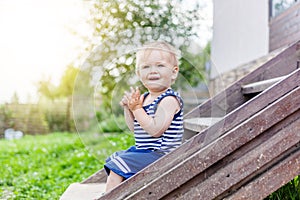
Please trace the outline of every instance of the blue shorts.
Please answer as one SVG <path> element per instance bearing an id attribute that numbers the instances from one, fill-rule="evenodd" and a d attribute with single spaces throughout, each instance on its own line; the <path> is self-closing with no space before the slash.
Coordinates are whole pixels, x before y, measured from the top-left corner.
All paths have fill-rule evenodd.
<path id="1" fill-rule="evenodd" d="M 133 146 L 128 149 L 124 151 L 120 151 L 116 152 L 106 159 L 106 164 L 104 165 L 104 169 L 105 169 L 107 174 L 109 175 L 111 170 L 115 173 L 127 179 L 129 178 L 150 164 L 157 160 L 164 155 L 165 155 L 163 152 L 150 150 L 138 149 L 137 150 L 135 146 Z"/>

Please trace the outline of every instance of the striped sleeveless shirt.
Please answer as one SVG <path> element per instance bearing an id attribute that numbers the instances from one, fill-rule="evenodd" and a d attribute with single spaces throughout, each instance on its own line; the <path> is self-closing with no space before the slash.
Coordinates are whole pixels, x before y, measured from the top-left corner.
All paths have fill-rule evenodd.
<path id="1" fill-rule="evenodd" d="M 167 153 L 173 150 L 181 145 L 182 138 L 183 132 L 183 102 L 181 98 L 178 93 L 171 89 L 169 89 L 163 93 L 159 96 L 150 104 L 143 107 L 143 108 L 149 116 L 154 117 L 157 107 L 160 101 L 164 98 L 168 96 L 173 96 L 177 98 L 180 104 L 180 110 L 175 114 L 171 123 L 168 129 L 159 137 L 153 137 L 146 132 L 135 119 L 134 122 L 134 127 L 135 145 L 137 149 L 158 150 Z M 145 93 L 144 95 L 145 97 L 150 93 Z"/>

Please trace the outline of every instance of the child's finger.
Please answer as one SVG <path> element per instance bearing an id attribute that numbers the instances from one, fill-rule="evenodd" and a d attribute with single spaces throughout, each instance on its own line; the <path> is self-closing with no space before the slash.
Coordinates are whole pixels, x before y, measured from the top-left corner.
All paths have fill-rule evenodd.
<path id="1" fill-rule="evenodd" d="M 138 87 L 136 87 L 136 92 L 138 95 L 139 97 L 140 95 L 140 91 Z"/>
<path id="2" fill-rule="evenodd" d="M 134 99 L 139 100 L 140 96 L 140 93 L 138 89 L 137 92 L 136 90 L 133 96 Z"/>
<path id="3" fill-rule="evenodd" d="M 124 96 L 127 101 L 129 101 L 130 98 L 131 100 L 131 94 L 127 93 L 126 92 Z"/>
<path id="4" fill-rule="evenodd" d="M 131 94 L 134 94 L 135 92 L 135 91 L 131 85 L 130 90 L 131 90 Z"/>
<path id="5" fill-rule="evenodd" d="M 140 104 L 143 104 L 144 99 L 144 95 L 140 95 L 139 100 Z"/>
<path id="6" fill-rule="evenodd" d="M 126 99 L 130 99 L 132 95 L 132 93 L 131 92 L 127 92 L 127 90 L 124 94 L 124 97 L 126 97 Z"/>

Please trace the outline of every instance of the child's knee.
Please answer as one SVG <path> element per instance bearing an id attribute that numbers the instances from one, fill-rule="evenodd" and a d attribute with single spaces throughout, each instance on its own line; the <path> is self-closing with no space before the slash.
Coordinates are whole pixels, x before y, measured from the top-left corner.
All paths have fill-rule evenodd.
<path id="1" fill-rule="evenodd" d="M 110 171 L 109 177 L 114 180 L 117 181 L 123 181 L 123 177 L 119 175 L 112 171 Z"/>

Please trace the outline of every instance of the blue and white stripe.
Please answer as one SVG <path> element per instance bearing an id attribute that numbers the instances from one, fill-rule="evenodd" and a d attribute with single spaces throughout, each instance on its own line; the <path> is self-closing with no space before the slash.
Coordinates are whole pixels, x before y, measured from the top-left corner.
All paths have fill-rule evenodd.
<path id="1" fill-rule="evenodd" d="M 122 170 L 123 172 L 127 173 L 131 172 L 131 169 L 129 167 L 121 157 L 114 157 L 116 158 L 112 159 L 112 162 L 114 162 L 118 168 Z"/>
<path id="2" fill-rule="evenodd" d="M 162 94 L 153 101 L 150 105 L 144 106 L 146 113 L 150 116 L 154 117 L 156 109 L 159 103 L 164 97 L 171 96 L 175 96 L 180 103 L 181 109 L 178 113 L 175 114 L 170 126 L 160 137 L 153 137 L 143 130 L 139 123 L 135 119 L 134 124 L 134 130 L 136 149 L 143 149 L 160 150 L 166 153 L 170 152 L 176 148 L 181 145 L 181 143 L 183 132 L 183 102 L 179 94 L 171 89 L 169 89 L 164 93 Z M 149 94 L 144 94 L 147 95 Z"/>

